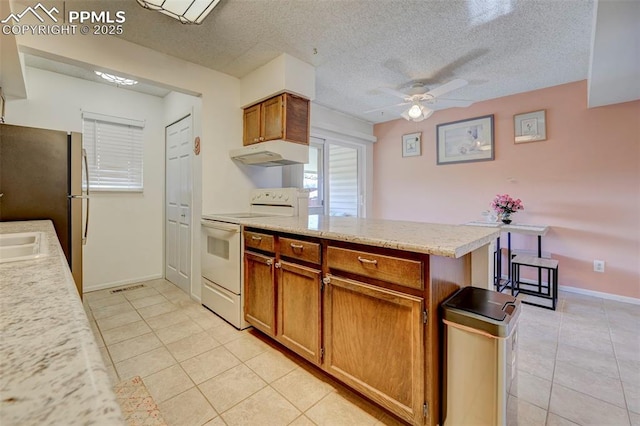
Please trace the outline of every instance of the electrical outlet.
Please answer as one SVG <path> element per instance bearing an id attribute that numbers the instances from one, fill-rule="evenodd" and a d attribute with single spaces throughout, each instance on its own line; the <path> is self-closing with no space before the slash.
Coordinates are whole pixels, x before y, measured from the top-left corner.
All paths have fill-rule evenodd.
<path id="1" fill-rule="evenodd" d="M 605 270 L 605 262 L 602 260 L 594 260 L 593 263 L 593 269 L 596 273 L 597 272 L 603 273 Z"/>

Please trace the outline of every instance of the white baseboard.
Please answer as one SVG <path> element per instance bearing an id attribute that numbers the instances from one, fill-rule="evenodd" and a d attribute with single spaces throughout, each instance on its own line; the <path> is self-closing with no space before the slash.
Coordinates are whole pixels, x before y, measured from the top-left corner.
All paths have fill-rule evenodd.
<path id="1" fill-rule="evenodd" d="M 623 296 L 602 292 L 567 286 L 559 286 L 559 290 L 568 292 L 596 297 L 604 299 L 611 300 L 638 305 L 640 305 L 640 299 L 631 297 Z"/>
<path id="2" fill-rule="evenodd" d="M 129 284 L 137 283 L 151 280 L 163 278 L 163 274 L 156 274 L 152 275 L 140 277 L 114 282 L 98 284 L 91 286 L 83 286 L 83 293 L 118 287 Z"/>
<path id="3" fill-rule="evenodd" d="M 567 292 L 572 293 L 590 296 L 610 300 L 637 305 L 640 305 L 640 299 L 631 297 L 624 296 L 602 292 L 584 289 L 575 287 L 559 285 L 558 290 Z M 529 279 L 525 279 L 521 278 L 521 282 L 529 284 L 537 284 L 537 281 Z M 501 277 L 506 280 L 508 278 L 505 274 Z M 543 284 L 547 284 L 545 280 Z"/>

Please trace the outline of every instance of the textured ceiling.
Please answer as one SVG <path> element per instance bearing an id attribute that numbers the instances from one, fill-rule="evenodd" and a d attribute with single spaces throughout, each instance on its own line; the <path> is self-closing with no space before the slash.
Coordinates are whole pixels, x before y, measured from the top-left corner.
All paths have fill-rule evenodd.
<path id="1" fill-rule="evenodd" d="M 363 114 L 368 110 L 395 104 L 402 100 L 377 89 L 384 87 L 408 91 L 411 82 L 418 80 L 432 88 L 456 78 L 468 79 L 470 85 L 451 93 L 446 97 L 479 101 L 584 79 L 588 75 L 594 8 L 593 0 L 289 0 L 222 0 L 200 26 L 184 25 L 160 13 L 144 9 L 133 0 L 68 0 L 69 8 L 83 6 L 95 10 L 123 10 L 127 13 L 122 39 L 238 77 L 243 76 L 285 52 L 316 67 L 316 102 L 371 122 L 381 122 L 397 118 L 403 107 Z"/>

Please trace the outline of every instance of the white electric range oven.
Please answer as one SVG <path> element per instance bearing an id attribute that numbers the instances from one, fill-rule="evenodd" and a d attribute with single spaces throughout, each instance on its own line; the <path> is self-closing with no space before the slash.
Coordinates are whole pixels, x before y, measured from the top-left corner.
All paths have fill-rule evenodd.
<path id="1" fill-rule="evenodd" d="M 243 292 L 244 270 L 242 258 L 243 252 L 242 224 L 244 219 L 249 218 L 277 216 L 295 216 L 308 214 L 308 190 L 297 188 L 252 189 L 249 212 L 237 213 L 207 214 L 202 216 L 201 262 L 202 272 L 201 303 L 239 329 L 245 329 L 250 325 L 244 321 L 243 308 Z"/>

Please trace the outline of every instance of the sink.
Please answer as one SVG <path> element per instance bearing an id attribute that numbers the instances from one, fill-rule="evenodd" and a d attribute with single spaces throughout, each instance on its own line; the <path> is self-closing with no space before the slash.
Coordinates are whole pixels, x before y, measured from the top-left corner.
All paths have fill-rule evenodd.
<path id="1" fill-rule="evenodd" d="M 0 263 L 36 259 L 47 255 L 44 244 L 44 232 L 26 232 L 22 233 L 0 234 Z"/>
<path id="2" fill-rule="evenodd" d="M 12 246 L 25 245 L 37 243 L 40 233 L 36 232 L 28 232 L 26 233 L 0 234 L 0 247 L 8 246 Z"/>

